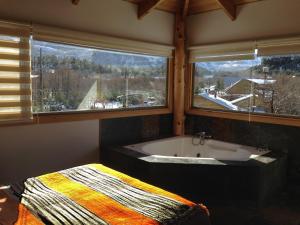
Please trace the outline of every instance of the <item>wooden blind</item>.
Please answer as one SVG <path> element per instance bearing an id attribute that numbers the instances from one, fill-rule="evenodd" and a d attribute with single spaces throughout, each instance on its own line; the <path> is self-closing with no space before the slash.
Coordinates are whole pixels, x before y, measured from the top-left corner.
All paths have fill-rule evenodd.
<path id="1" fill-rule="evenodd" d="M 198 62 L 217 61 L 243 60 L 247 60 L 254 59 L 255 55 L 255 42 L 249 41 L 251 42 L 224 43 L 226 44 L 224 44 L 204 45 L 200 46 L 189 47 L 189 59 L 190 63 Z"/>
<path id="2" fill-rule="evenodd" d="M 31 79 L 30 76 L 31 69 L 30 62 L 30 28 L 4 24 L 0 24 L 0 122 L 20 121 L 20 122 L 32 120 Z"/>
<path id="3" fill-rule="evenodd" d="M 125 39 L 96 34 L 88 33 L 65 29 L 33 24 L 33 39 L 43 41 L 55 42 L 59 43 L 72 44 L 84 47 L 88 47 L 102 49 L 120 51 L 142 54 L 158 56 L 167 57 L 171 58 L 174 50 L 174 46 L 165 45 L 153 43 L 144 42 L 133 40 Z"/>
<path id="4" fill-rule="evenodd" d="M 283 55 L 296 54 L 300 54 L 300 36 L 296 36 L 298 37 L 283 38 L 277 39 L 273 39 L 261 40 L 257 42 L 258 56 L 264 56 Z"/>

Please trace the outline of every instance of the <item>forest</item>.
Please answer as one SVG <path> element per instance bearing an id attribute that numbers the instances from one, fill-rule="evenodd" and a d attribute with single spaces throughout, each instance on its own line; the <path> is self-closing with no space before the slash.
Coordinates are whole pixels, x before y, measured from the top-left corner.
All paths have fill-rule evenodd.
<path id="1" fill-rule="evenodd" d="M 140 56 L 124 54 L 116 54 L 108 52 L 94 51 L 90 57 L 80 57 L 80 54 L 73 53 L 70 55 L 59 52 L 59 54 L 50 53 L 42 48 L 33 50 L 32 61 L 33 108 L 33 112 L 65 111 L 132 107 L 162 106 L 166 104 L 167 68 L 167 59 L 160 57 L 156 57 Z"/>

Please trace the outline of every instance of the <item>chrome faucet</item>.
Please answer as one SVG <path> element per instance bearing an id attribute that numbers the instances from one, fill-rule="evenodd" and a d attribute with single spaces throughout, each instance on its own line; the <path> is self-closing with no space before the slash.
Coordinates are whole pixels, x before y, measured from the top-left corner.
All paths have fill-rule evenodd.
<path id="1" fill-rule="evenodd" d="M 206 132 L 199 132 L 197 133 L 193 136 L 193 144 L 196 145 L 194 141 L 195 138 L 199 138 L 199 143 L 197 144 L 204 145 L 205 143 L 205 139 L 209 139 L 213 137 L 209 135 L 206 135 Z"/>

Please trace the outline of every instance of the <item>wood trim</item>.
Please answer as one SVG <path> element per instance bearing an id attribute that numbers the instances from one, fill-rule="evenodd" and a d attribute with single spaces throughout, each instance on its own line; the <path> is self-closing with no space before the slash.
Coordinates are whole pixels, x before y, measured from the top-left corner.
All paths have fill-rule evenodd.
<path id="1" fill-rule="evenodd" d="M 87 112 L 83 112 L 61 113 L 52 113 L 38 114 L 34 114 L 34 123 L 39 124 L 49 123 L 70 122 L 74 121 L 93 120 L 97 120 L 115 118 L 129 117 L 140 116 L 154 115 L 169 114 L 173 112 L 168 108 L 158 108 L 156 109 L 143 109 L 127 110 L 109 111 Z"/>
<path id="2" fill-rule="evenodd" d="M 251 113 L 251 114 L 246 113 L 225 111 L 209 110 L 204 109 L 192 108 L 187 111 L 186 114 L 190 115 L 194 115 L 210 117 L 220 118 L 245 121 L 250 122 L 264 123 L 280 125 L 300 127 L 300 118 L 297 118 L 285 116 L 270 115 L 262 114 L 264 115 L 255 114 Z"/>
<path id="3" fill-rule="evenodd" d="M 233 22 L 236 18 L 236 6 L 233 0 L 216 0 L 217 2 L 220 6 L 225 12 L 228 16 Z"/>
<path id="4" fill-rule="evenodd" d="M 97 120 L 101 121 L 103 119 L 120 118 L 129 117 L 142 116 L 159 115 L 172 114 L 172 110 L 169 108 L 158 108 L 154 109 L 143 109 L 115 111 L 104 111 L 92 112 L 88 111 L 84 112 L 75 112 L 53 113 L 33 114 L 33 120 L 27 121 L 22 120 L 18 121 L 12 120 L 13 121 L 0 121 L 0 127 L 23 126 L 30 125 L 45 124 L 58 123 L 69 122 L 84 121 L 93 120 Z M 14 119 L 17 117 L 12 117 Z M 1 119 L 1 114 L 0 117 Z"/>

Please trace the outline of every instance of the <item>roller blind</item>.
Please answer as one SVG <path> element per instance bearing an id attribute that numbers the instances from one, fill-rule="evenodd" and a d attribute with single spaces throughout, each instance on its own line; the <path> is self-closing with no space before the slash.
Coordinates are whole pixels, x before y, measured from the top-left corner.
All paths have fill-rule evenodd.
<path id="1" fill-rule="evenodd" d="M 257 42 L 258 56 L 266 56 L 279 55 L 298 54 L 300 53 L 300 37 L 292 37 L 292 38 L 272 39 L 266 40 L 262 40 Z"/>
<path id="2" fill-rule="evenodd" d="M 63 43 L 67 44 L 71 44 L 88 47 L 92 47 L 100 49 L 112 50 L 121 51 L 132 53 L 146 54 L 150 55 L 168 57 L 172 57 L 172 53 L 174 49 L 173 46 L 157 44 L 145 42 L 130 40 L 107 36 L 76 31 L 58 28 L 51 27 L 42 25 L 33 24 L 33 39 L 43 41 Z"/>
<path id="3" fill-rule="evenodd" d="M 27 121 L 32 119 L 31 83 L 30 74 L 31 69 L 30 66 L 30 31 L 29 27 L 10 24 L 1 23 L 0 24 L 0 122 L 21 121 Z"/>
<path id="4" fill-rule="evenodd" d="M 190 54 L 189 55 L 189 59 L 190 63 L 199 62 L 216 61 L 220 61 L 239 60 L 254 59 L 255 53 L 255 42 L 239 42 L 237 43 L 218 44 L 212 45 L 207 45 L 190 47 L 189 50 Z"/>

